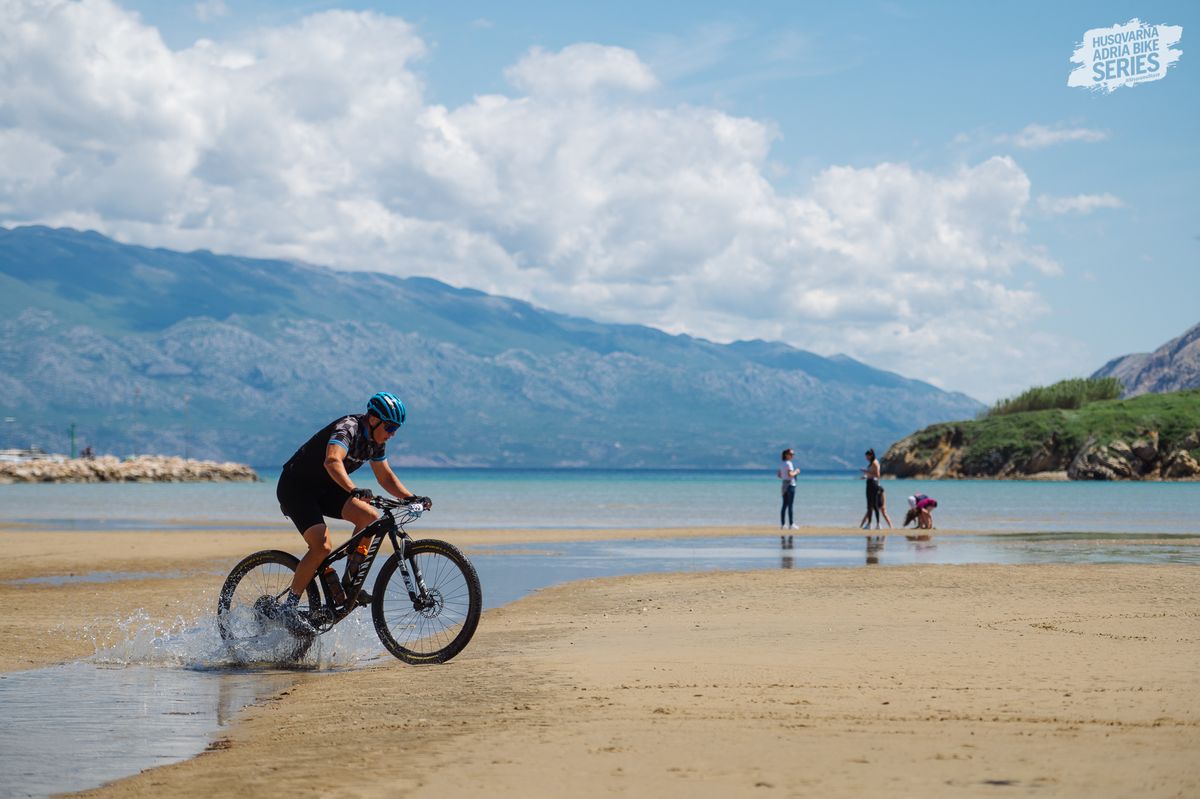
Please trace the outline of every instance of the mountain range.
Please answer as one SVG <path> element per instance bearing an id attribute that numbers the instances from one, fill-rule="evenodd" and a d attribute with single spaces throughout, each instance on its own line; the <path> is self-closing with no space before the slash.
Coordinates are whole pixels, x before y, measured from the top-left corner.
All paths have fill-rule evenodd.
<path id="1" fill-rule="evenodd" d="M 804 468 L 842 468 L 859 463 L 865 447 L 884 451 L 892 441 L 934 422 L 972 417 L 983 407 L 978 401 L 841 356 L 825 357 L 784 344 L 757 340 L 723 344 L 637 325 L 607 324 L 552 312 L 518 300 L 453 287 L 432 278 L 340 271 L 299 263 L 126 245 L 94 232 L 34 226 L 0 230 L 0 411 L 5 420 L 0 445 L 68 450 L 67 428 L 74 426 L 76 445 L 114 454 L 168 453 L 277 466 L 317 428 L 341 414 L 360 411 L 375 390 L 394 390 L 408 404 L 409 422 L 388 448 L 393 464 L 508 467 L 773 467 L 780 450 L 791 445 Z"/>
<path id="2" fill-rule="evenodd" d="M 1137 353 L 1112 359 L 1091 376 L 1095 378 L 1114 377 L 1120 380 L 1124 387 L 1123 397 L 1131 397 L 1149 393 L 1165 393 L 1200 387 L 1200 323 L 1163 345 L 1151 353 Z"/>

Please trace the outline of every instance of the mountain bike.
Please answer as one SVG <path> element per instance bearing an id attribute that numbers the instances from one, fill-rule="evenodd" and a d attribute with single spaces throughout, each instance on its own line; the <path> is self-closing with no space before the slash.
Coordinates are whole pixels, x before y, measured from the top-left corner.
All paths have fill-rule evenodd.
<path id="1" fill-rule="evenodd" d="M 372 589 L 371 611 L 376 632 L 387 650 L 395 657 L 409 664 L 443 663 L 463 651 L 477 628 L 482 606 L 482 590 L 474 567 L 458 548 L 436 539 L 412 540 L 404 527 L 427 511 L 424 506 L 374 496 L 369 502 L 382 512 L 381 517 L 327 555 L 303 593 L 297 612 L 319 635 L 329 631 L 359 606 L 358 598 L 384 538 L 389 539 L 394 550 L 382 566 Z M 237 658 L 248 659 L 282 650 L 285 659 L 301 661 L 316 638 L 314 634 L 297 633 L 282 622 L 282 602 L 288 593 L 299 559 L 281 550 L 264 550 L 248 556 L 235 566 L 225 581 L 218 600 L 217 619 L 220 636 Z M 370 540 L 368 552 L 342 594 L 337 573 L 328 571 L 366 539 Z"/>

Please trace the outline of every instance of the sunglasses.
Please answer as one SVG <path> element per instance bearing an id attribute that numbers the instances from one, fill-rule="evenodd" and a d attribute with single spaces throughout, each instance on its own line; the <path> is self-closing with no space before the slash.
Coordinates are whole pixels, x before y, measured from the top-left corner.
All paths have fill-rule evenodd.
<path id="1" fill-rule="evenodd" d="M 387 433 L 392 434 L 399 430 L 401 425 L 393 423 L 383 422 L 383 427 Z"/>

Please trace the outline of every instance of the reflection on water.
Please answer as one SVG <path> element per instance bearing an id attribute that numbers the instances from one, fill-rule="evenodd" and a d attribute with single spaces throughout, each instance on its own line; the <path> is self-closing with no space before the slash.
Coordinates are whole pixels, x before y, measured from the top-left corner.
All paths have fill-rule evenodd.
<path id="1" fill-rule="evenodd" d="M 485 552 L 468 552 L 484 586 L 485 608 L 509 603 L 530 591 L 579 579 L 640 573 L 746 569 L 851 567 L 864 564 L 886 566 L 927 564 L 1009 563 L 1200 563 L 1200 547 L 1182 543 L 1194 537 L 1158 535 L 1143 542 L 1132 536 L 1065 535 L 993 536 L 935 536 L 913 530 L 907 534 L 867 536 L 863 539 L 848 537 L 807 537 L 719 538 L 542 544 L 537 554 L 527 553 L 522 545 L 491 547 Z"/>
<path id="2" fill-rule="evenodd" d="M 270 660 L 268 647 L 260 648 L 254 658 L 245 651 L 231 651 L 220 639 L 212 613 L 204 607 L 192 621 L 179 620 L 163 629 L 142 610 L 113 624 L 98 621 L 83 633 L 95 640 L 98 651 L 89 660 L 42 669 L 0 675 L 0 773 L 5 777 L 0 796 L 39 796 L 88 788 L 149 768 L 189 758 L 204 750 L 214 733 L 245 706 L 283 691 L 302 680 L 376 661 L 383 651 L 367 612 L 356 612 L 330 633 L 318 639 L 303 660 L 285 668 Z M 248 660 L 264 661 L 247 669 Z"/>
<path id="3" fill-rule="evenodd" d="M 206 748 L 215 729 L 228 723 L 242 707 L 293 686 L 303 676 L 295 673 L 254 673 L 204 672 L 152 667 L 101 667 L 81 661 L 47 669 L 0 675 L 0 772 L 5 773 L 5 795 L 41 795 L 80 790 L 150 768 L 194 756 Z"/>
<path id="4" fill-rule="evenodd" d="M 876 565 L 879 563 L 880 551 L 884 548 L 886 537 L 881 535 L 879 536 L 866 536 L 866 556 L 865 563 L 868 565 Z"/>

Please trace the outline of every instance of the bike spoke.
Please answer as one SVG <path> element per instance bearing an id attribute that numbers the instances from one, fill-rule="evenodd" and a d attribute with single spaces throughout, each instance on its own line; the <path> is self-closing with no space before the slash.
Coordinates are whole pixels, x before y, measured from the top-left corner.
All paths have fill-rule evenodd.
<path id="1" fill-rule="evenodd" d="M 420 576 L 426 592 L 417 600 L 421 607 L 415 607 L 396 560 L 391 560 L 381 578 L 383 582 L 376 606 L 376 627 L 389 650 L 398 657 L 414 662 L 440 662 L 456 654 L 470 638 L 478 621 L 481 601 L 477 578 L 471 565 L 455 548 L 443 542 L 427 541 L 413 543 L 408 553 L 410 560 L 405 564 L 415 590 L 419 590 L 415 577 Z"/>
<path id="2" fill-rule="evenodd" d="M 288 630 L 279 615 L 279 602 L 291 585 L 297 560 L 291 554 L 277 551 L 265 551 L 251 555 L 236 566 L 227 579 L 218 602 L 218 629 L 232 657 L 239 662 L 294 662 L 302 659 L 312 642 L 312 636 L 296 636 Z M 298 610 L 303 614 L 317 605 L 318 597 L 312 585 L 306 589 Z"/>

